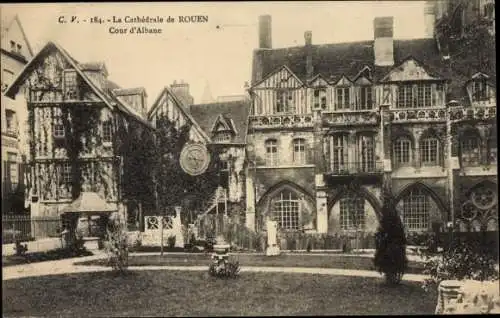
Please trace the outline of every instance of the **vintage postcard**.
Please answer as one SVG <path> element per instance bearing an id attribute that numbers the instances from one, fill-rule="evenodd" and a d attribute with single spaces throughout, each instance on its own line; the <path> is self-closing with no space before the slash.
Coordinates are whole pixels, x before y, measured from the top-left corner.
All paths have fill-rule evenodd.
<path id="1" fill-rule="evenodd" d="M 432 1 L 368 1 L 108 3 L 21 3 L 0 5 L 1 59 L 2 195 L 2 305 L 4 317 L 209 316 L 390 315 L 469 313 L 499 313 L 498 213 L 495 0 L 436 0 Z"/>

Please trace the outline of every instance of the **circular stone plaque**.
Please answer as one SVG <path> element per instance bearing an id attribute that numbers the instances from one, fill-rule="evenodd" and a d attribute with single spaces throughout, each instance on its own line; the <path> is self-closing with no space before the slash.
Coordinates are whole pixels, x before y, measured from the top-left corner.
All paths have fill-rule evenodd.
<path id="1" fill-rule="evenodd" d="M 188 174 L 194 176 L 202 174 L 207 170 L 210 160 L 210 156 L 205 146 L 201 144 L 186 144 L 180 154 L 180 165 L 183 170 Z"/>

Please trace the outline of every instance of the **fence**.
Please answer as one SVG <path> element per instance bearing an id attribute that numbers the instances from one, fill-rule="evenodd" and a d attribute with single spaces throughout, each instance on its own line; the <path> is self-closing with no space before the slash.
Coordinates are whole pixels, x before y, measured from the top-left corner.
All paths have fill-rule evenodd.
<path id="1" fill-rule="evenodd" d="M 28 215 L 4 215 L 2 218 L 2 244 L 7 244 L 14 243 L 16 240 L 29 241 L 36 239 L 55 237 L 59 237 L 61 230 L 61 219 L 58 217 L 32 217 Z"/>
<path id="2" fill-rule="evenodd" d="M 325 234 L 284 232 L 279 234 L 278 243 L 282 250 L 340 250 L 363 249 L 375 249 L 375 238 L 373 233 L 358 233 L 357 237 L 353 234 L 331 235 Z"/>

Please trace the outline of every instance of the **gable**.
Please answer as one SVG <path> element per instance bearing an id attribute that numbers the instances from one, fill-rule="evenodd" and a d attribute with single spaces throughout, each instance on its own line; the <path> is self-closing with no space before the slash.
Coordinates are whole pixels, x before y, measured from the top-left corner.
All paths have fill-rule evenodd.
<path id="1" fill-rule="evenodd" d="M 25 57 L 28 60 L 33 57 L 33 52 L 20 22 L 19 18 L 16 15 L 10 22 L 7 27 L 3 31 L 1 42 L 1 47 L 7 51 L 11 51 L 11 40 L 15 46 L 15 50 L 17 50 L 17 45 L 20 45 L 22 47 L 18 53 Z"/>
<path id="2" fill-rule="evenodd" d="M 178 121 L 180 126 L 187 122 L 188 122 L 192 125 L 191 129 L 195 131 L 195 134 L 201 136 L 205 141 L 209 141 L 210 139 L 206 133 L 201 129 L 199 125 L 195 120 L 184 108 L 181 103 L 168 87 L 165 87 L 160 93 L 148 113 L 147 117 L 149 121 L 155 121 L 158 116 L 167 116 L 171 120 L 173 119 Z"/>
<path id="3" fill-rule="evenodd" d="M 363 76 L 360 77 L 354 82 L 358 85 L 370 85 L 373 83 L 370 80 Z"/>
<path id="4" fill-rule="evenodd" d="M 384 82 L 417 81 L 426 80 L 440 80 L 441 78 L 434 76 L 427 71 L 422 64 L 411 58 L 405 61 L 398 66 L 393 68 L 382 80 Z"/>
<path id="5" fill-rule="evenodd" d="M 343 75 L 337 82 L 335 85 L 338 86 L 348 86 L 352 84 L 352 83 L 347 77 Z"/>
<path id="6" fill-rule="evenodd" d="M 326 87 L 328 84 L 328 82 L 320 75 L 313 79 L 309 86 L 312 87 Z"/>
<path id="7" fill-rule="evenodd" d="M 214 133 L 222 131 L 231 131 L 232 133 L 236 133 L 234 126 L 234 124 L 230 118 L 229 120 L 222 115 L 219 115 L 215 121 L 211 129 L 212 133 Z"/>
<path id="8" fill-rule="evenodd" d="M 286 66 L 283 66 L 276 71 L 272 73 L 265 78 L 254 86 L 254 88 L 261 89 L 278 89 L 283 88 L 294 89 L 299 88 L 303 86 L 303 84 L 297 76 Z"/>

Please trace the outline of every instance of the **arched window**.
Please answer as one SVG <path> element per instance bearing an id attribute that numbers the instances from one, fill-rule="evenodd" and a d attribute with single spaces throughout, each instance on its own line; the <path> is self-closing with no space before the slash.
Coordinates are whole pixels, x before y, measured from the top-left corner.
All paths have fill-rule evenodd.
<path id="1" fill-rule="evenodd" d="M 429 210 L 430 205 L 429 198 L 421 189 L 412 189 L 409 194 L 402 199 L 402 219 L 404 224 L 407 231 L 427 231 L 429 223 Z"/>
<path id="2" fill-rule="evenodd" d="M 278 152 L 277 141 L 274 139 L 270 139 L 265 142 L 266 154 L 266 165 L 269 166 L 274 166 L 278 165 Z"/>
<path id="3" fill-rule="evenodd" d="M 462 165 L 467 166 L 476 166 L 480 164 L 481 151 L 480 146 L 480 138 L 471 134 L 470 136 L 464 136 L 461 141 L 460 145 L 461 153 L 461 159 Z"/>
<path id="4" fill-rule="evenodd" d="M 365 206 L 364 208 L 365 199 L 362 197 L 353 193 L 350 193 L 345 197 L 341 199 L 339 203 L 340 215 L 340 224 L 342 230 L 350 230 L 363 229 L 365 225 Z"/>
<path id="5" fill-rule="evenodd" d="M 273 202 L 272 211 L 273 219 L 277 222 L 280 229 L 289 230 L 295 230 L 299 229 L 300 209 L 300 203 L 299 199 L 297 195 L 291 191 L 286 190 L 281 192 L 276 196 L 274 198 Z"/>
<path id="6" fill-rule="evenodd" d="M 435 166 L 439 165 L 440 155 L 439 149 L 440 143 L 438 139 L 434 137 L 429 137 L 421 140 L 420 145 L 420 156 L 422 164 L 428 166 Z"/>
<path id="7" fill-rule="evenodd" d="M 411 155 L 412 147 L 410 138 L 406 137 L 401 137 L 396 139 L 393 143 L 393 155 L 394 165 L 397 166 L 407 166 L 411 164 Z"/>
<path id="8" fill-rule="evenodd" d="M 305 164 L 306 162 L 306 143 L 305 139 L 300 138 L 298 139 L 294 139 L 293 142 L 293 162 L 296 164 Z"/>

